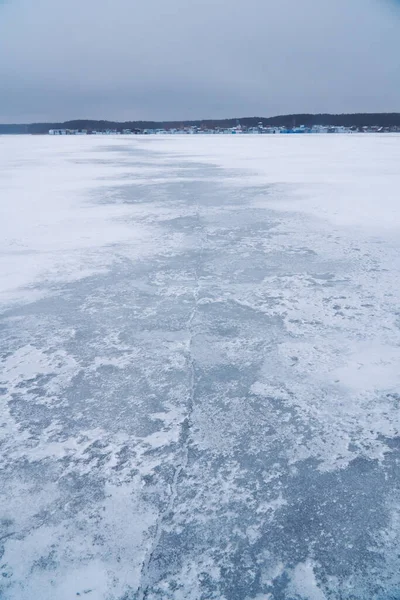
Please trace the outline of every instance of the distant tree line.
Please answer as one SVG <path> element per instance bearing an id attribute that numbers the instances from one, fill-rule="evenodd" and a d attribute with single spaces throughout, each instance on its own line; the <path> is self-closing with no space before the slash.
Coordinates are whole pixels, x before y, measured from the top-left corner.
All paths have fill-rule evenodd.
<path id="1" fill-rule="evenodd" d="M 208 119 L 202 120 L 180 121 L 135 121 L 121 122 L 85 119 L 54 123 L 43 123 L 0 125 L 0 134 L 45 134 L 51 129 L 79 129 L 96 130 L 115 129 L 119 131 L 126 129 L 162 129 L 181 128 L 187 126 L 194 126 L 208 128 L 229 128 L 239 124 L 248 127 L 256 127 L 260 122 L 264 126 L 287 127 L 303 125 L 309 127 L 316 125 L 341 126 L 358 128 L 375 126 L 380 127 L 400 127 L 400 113 L 356 113 L 354 114 L 294 114 L 271 117 L 252 117 L 212 120 Z"/>

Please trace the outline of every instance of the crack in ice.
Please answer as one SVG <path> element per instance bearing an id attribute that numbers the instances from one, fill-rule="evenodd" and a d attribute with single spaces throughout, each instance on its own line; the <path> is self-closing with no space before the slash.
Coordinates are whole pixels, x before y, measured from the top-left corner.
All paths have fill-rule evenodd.
<path id="1" fill-rule="evenodd" d="M 187 405 L 187 413 L 185 418 L 182 423 L 181 444 L 181 462 L 176 466 L 172 482 L 170 486 L 170 493 L 168 503 L 166 509 L 162 511 L 157 520 L 155 528 L 155 535 L 149 552 L 143 564 L 140 586 L 138 590 L 138 600 L 144 600 L 147 598 L 150 586 L 149 575 L 150 568 L 155 552 L 159 545 L 164 529 L 164 524 L 169 516 L 173 514 L 176 501 L 178 497 L 178 483 L 181 475 L 188 465 L 189 453 L 191 421 L 194 407 L 196 383 L 195 366 L 195 361 L 193 357 L 193 344 L 196 334 L 193 329 L 193 323 L 197 315 L 199 302 L 199 273 L 198 275 L 199 264 L 202 260 L 204 245 L 204 239 L 201 234 L 197 264 L 194 269 L 193 307 L 186 324 L 186 329 L 189 334 L 187 349 L 187 362 L 189 373 L 189 389 Z M 198 231 L 202 230 L 200 223 L 199 207 L 197 205 L 196 215 L 198 223 Z"/>

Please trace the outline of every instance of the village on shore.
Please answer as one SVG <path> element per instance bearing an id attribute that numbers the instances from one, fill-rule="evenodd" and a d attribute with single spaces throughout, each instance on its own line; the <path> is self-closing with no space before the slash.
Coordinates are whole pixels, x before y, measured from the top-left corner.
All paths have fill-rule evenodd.
<path id="1" fill-rule="evenodd" d="M 327 134 L 336 133 L 343 134 L 359 132 L 357 133 L 367 133 L 400 132 L 400 127 L 396 126 L 386 127 L 373 126 L 355 127 L 314 125 L 311 128 L 304 125 L 294 126 L 290 128 L 282 127 L 264 126 L 261 122 L 256 126 L 250 127 L 242 126 L 240 123 L 233 127 L 227 128 L 216 127 L 210 128 L 195 126 L 187 126 L 180 128 L 142 129 L 63 129 L 50 129 L 48 133 L 51 135 L 164 135 L 168 134 L 178 135 L 187 134 L 191 135 L 208 134 L 314 134 Z"/>

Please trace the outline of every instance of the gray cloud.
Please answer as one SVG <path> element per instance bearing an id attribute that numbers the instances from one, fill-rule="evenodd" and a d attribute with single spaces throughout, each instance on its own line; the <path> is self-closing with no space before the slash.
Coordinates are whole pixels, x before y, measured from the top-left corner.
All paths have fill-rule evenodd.
<path id="1" fill-rule="evenodd" d="M 400 111 L 400 3 L 390 0 L 71 0 L 9 0 L 5 4 L 0 2 L 0 122 L 17 122 L 87 117 L 125 119 L 167 119 L 280 114 L 290 112 Z"/>

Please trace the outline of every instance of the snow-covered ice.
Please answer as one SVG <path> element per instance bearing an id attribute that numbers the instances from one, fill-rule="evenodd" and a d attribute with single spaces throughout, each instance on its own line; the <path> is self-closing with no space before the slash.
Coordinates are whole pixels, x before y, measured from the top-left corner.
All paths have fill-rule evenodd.
<path id="1" fill-rule="evenodd" d="M 5 600 L 160 600 L 360 600 L 400 598 L 400 292 L 400 135 L 268 136 L 44 137 L 0 136 L 0 303 L 1 307 L 0 442 L 0 597 Z"/>

